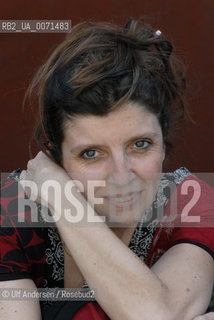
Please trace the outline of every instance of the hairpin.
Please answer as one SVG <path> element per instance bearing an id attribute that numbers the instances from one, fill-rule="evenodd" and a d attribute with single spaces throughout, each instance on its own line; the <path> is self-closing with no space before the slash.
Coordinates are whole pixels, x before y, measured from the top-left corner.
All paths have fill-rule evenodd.
<path id="1" fill-rule="evenodd" d="M 156 38 L 160 36 L 162 32 L 159 30 L 155 31 L 156 32 L 152 35 Z"/>

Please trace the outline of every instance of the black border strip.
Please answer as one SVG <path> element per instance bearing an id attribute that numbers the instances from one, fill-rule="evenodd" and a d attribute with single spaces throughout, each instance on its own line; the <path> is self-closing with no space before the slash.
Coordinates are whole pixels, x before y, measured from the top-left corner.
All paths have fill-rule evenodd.
<path id="1" fill-rule="evenodd" d="M 176 241 L 173 245 L 174 245 L 182 243 L 189 243 L 200 247 L 209 253 L 212 257 L 214 260 L 214 251 L 211 250 L 211 249 L 204 245 L 195 241 L 187 240 L 180 240 Z"/>

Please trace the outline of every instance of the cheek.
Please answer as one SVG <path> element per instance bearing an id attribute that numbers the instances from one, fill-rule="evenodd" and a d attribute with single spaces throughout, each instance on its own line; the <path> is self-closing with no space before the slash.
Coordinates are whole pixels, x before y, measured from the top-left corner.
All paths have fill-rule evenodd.
<path id="1" fill-rule="evenodd" d="M 152 154 L 137 160 L 134 164 L 135 171 L 139 174 L 142 173 L 160 173 L 162 170 L 162 165 L 164 157 L 164 154 L 162 153 L 152 153 Z"/>

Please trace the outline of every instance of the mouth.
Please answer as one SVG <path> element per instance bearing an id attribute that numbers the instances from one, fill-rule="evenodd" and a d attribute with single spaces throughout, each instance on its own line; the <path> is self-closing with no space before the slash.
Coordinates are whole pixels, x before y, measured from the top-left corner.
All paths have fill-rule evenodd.
<path id="1" fill-rule="evenodd" d="M 138 191 L 140 192 L 132 193 L 131 193 L 125 196 L 119 195 L 112 196 L 108 197 L 104 197 L 104 201 L 108 202 L 109 204 L 114 206 L 117 208 L 126 208 L 124 207 L 132 208 L 134 205 L 139 199 L 141 195 L 142 191 Z"/>

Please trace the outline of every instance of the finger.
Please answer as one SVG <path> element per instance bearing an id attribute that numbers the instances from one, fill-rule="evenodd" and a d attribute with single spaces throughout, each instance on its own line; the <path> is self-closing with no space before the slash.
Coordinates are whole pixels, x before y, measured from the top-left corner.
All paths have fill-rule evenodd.
<path id="1" fill-rule="evenodd" d="M 19 178 L 21 180 L 25 180 L 26 178 L 26 170 L 22 170 L 22 171 Z"/>
<path id="2" fill-rule="evenodd" d="M 33 164 L 33 160 L 29 160 L 27 164 L 27 169 L 28 169 L 32 168 Z"/>

